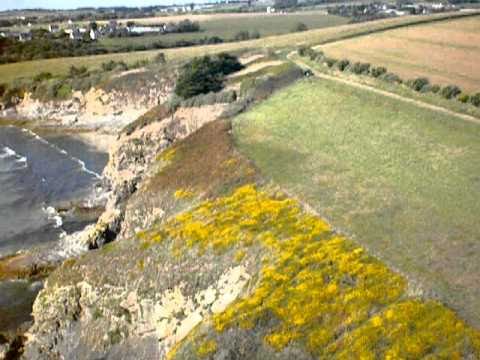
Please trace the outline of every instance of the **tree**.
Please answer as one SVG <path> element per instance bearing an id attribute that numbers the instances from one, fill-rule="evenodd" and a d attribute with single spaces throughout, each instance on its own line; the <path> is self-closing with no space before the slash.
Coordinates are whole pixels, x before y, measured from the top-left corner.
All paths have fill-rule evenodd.
<path id="1" fill-rule="evenodd" d="M 454 85 L 449 85 L 442 88 L 441 93 L 442 96 L 447 99 L 451 99 L 457 97 L 461 92 L 460 88 L 458 86 Z"/>
<path id="2" fill-rule="evenodd" d="M 235 56 L 223 53 L 215 57 L 205 56 L 199 58 L 195 58 L 183 66 L 175 88 L 175 94 L 184 99 L 190 98 L 197 95 L 220 91 L 223 87 L 223 82 L 224 76 L 239 70 L 243 67 Z"/>
<path id="3" fill-rule="evenodd" d="M 300 32 L 308 30 L 308 29 L 307 25 L 301 22 L 296 23 L 292 29 L 292 32 Z"/>

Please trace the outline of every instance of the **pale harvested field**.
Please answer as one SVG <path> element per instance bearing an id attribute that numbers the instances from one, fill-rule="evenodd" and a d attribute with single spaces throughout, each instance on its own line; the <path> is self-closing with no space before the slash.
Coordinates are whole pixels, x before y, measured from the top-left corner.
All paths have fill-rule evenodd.
<path id="1" fill-rule="evenodd" d="M 148 18 L 128 19 L 120 19 L 116 21 L 125 23 L 128 21 L 134 21 L 139 24 L 161 24 L 171 22 L 177 22 L 188 19 L 194 21 L 203 22 L 208 21 L 225 19 L 234 21 L 238 19 L 253 18 L 261 18 L 284 17 L 299 15 L 311 15 L 315 14 L 322 15 L 326 15 L 326 11 L 310 11 L 308 12 L 298 12 L 286 14 L 277 14 L 255 13 L 241 13 L 209 14 L 193 14 L 171 15 L 152 17 Z M 107 21 L 99 21 L 100 24 L 109 22 Z"/>
<path id="2" fill-rule="evenodd" d="M 214 45 L 206 45 L 174 49 L 108 54 L 91 56 L 37 60 L 10 64 L 0 65 L 0 83 L 8 83 L 19 77 L 29 78 L 43 71 L 48 71 L 55 75 L 67 73 L 70 66 L 85 66 L 89 68 L 98 68 L 102 63 L 110 60 L 123 61 L 130 63 L 145 59 L 151 59 L 160 52 L 164 53 L 169 61 L 176 61 L 201 55 L 218 53 L 224 51 L 228 52 L 244 50 L 290 47 L 303 44 L 308 45 L 315 45 L 339 40 L 346 37 L 350 37 L 367 32 L 377 31 L 397 26 L 415 25 L 421 22 L 427 22 L 433 19 L 439 20 L 449 16 L 457 16 L 461 14 L 441 14 L 423 17 L 415 16 L 401 17 L 356 24 L 351 24 L 288 34 L 266 37 L 260 39 Z"/>
<path id="3" fill-rule="evenodd" d="M 413 27 L 392 30 L 385 32 L 329 44 L 321 47 L 327 55 L 336 58 L 347 58 L 351 60 L 368 62 L 374 65 L 380 65 L 384 66 L 404 79 L 426 76 L 433 82 L 441 85 L 454 84 L 459 86 L 467 92 L 476 92 L 480 90 L 480 16 L 477 17 L 448 21 Z"/>

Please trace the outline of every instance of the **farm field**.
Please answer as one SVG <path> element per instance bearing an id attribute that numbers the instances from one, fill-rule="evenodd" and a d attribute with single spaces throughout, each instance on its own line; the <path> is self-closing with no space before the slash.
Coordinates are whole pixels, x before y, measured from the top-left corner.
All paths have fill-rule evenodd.
<path id="1" fill-rule="evenodd" d="M 163 50 L 168 60 L 174 61 L 193 57 L 199 55 L 218 53 L 224 51 L 237 51 L 251 49 L 276 48 L 297 46 L 301 44 L 313 45 L 340 40 L 344 38 L 395 27 L 410 25 L 464 15 L 459 13 L 442 14 L 422 17 L 412 16 L 395 18 L 356 24 L 350 24 L 296 33 L 292 33 L 239 42 L 214 45 L 209 45 Z M 65 74 L 72 65 L 76 66 L 99 67 L 102 63 L 110 60 L 123 61 L 131 63 L 140 60 L 153 58 L 159 51 L 149 51 L 122 53 L 68 58 L 39 60 L 10 64 L 0 65 L 0 79 L 4 82 L 8 83 L 19 77 L 25 77 L 29 78 L 43 71 L 48 71 L 55 75 Z"/>
<path id="2" fill-rule="evenodd" d="M 337 16 L 325 15 L 324 12 L 310 12 L 306 13 L 278 15 L 256 14 L 256 16 L 247 16 L 236 18 L 216 16 L 200 22 L 201 31 L 193 33 L 180 33 L 161 35 L 152 35 L 139 37 L 123 38 L 106 38 L 101 40 L 100 44 L 112 49 L 124 47 L 130 45 L 146 45 L 156 42 L 161 42 L 165 44 L 173 44 L 179 41 L 192 41 L 215 36 L 219 37 L 227 41 L 233 40 L 236 34 L 241 31 L 258 31 L 261 37 L 290 33 L 296 24 L 300 22 L 304 23 L 310 29 L 316 29 L 346 24 L 349 19 Z M 197 21 L 195 15 L 189 19 Z M 147 20 L 143 23 L 151 24 Z"/>
<path id="3" fill-rule="evenodd" d="M 382 65 L 405 79 L 426 76 L 434 83 L 442 85 L 454 84 L 469 92 L 475 92 L 480 91 L 480 68 L 478 64 L 480 57 L 480 16 L 475 17 L 428 24 L 413 28 L 404 28 L 343 41 L 322 46 L 322 50 L 329 56 L 336 58 L 346 58 L 357 61 L 368 62 L 375 65 Z"/>
<path id="4" fill-rule="evenodd" d="M 480 291 L 478 284 L 480 265 L 478 261 L 480 226 L 478 219 L 480 212 L 479 186 L 480 126 L 340 83 L 324 80 L 306 80 L 286 89 L 234 120 L 234 135 L 241 151 L 254 161 L 263 174 L 311 206 L 335 228 L 350 235 L 382 260 L 408 277 L 411 287 L 410 292 L 436 295 L 474 325 L 480 326 Z"/>

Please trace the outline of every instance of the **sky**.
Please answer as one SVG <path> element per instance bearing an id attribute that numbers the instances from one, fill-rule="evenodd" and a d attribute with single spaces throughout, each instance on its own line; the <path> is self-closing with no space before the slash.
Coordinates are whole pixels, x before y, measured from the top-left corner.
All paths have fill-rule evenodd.
<path id="1" fill-rule="evenodd" d="M 134 7 L 154 5 L 171 4 L 174 0 L 0 0 L 0 11 L 12 9 L 38 8 L 61 9 L 69 8 L 67 9 L 82 7 L 92 7 L 127 6 Z M 183 1 L 177 1 L 177 3 L 183 3 Z"/>

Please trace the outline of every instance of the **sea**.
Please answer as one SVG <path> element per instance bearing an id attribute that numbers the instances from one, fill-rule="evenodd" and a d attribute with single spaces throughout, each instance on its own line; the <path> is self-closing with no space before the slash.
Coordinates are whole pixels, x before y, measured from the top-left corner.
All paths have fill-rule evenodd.
<path id="1" fill-rule="evenodd" d="M 108 154 L 101 152 L 74 136 L 60 134 L 56 132 L 44 133 L 40 135 L 30 130 L 11 126 L 0 126 L 0 258 L 35 247 L 58 249 L 58 244 L 61 239 L 87 225 L 81 218 L 78 222 L 70 219 L 66 223 L 57 209 L 67 209 L 74 204 L 89 205 L 101 192 L 101 174 L 108 160 Z M 0 333 L 28 318 L 33 300 L 43 285 L 39 282 L 21 281 L 0 281 Z"/>

